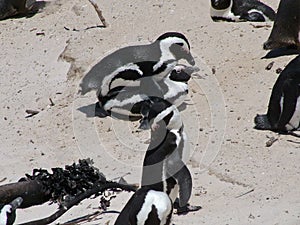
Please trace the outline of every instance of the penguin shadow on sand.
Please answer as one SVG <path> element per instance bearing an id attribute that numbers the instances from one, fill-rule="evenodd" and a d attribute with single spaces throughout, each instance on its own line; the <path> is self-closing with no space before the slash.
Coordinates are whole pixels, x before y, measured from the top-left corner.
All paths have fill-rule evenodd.
<path id="1" fill-rule="evenodd" d="M 121 212 L 114 225 L 134 225 L 138 224 L 143 225 L 149 224 L 154 225 L 170 225 L 173 208 L 176 209 L 178 214 L 185 214 L 191 211 L 201 210 L 201 206 L 192 206 L 188 203 L 190 199 L 192 191 L 192 177 L 190 172 L 185 163 L 188 159 L 187 144 L 187 140 L 180 114 L 176 106 L 165 100 L 160 98 L 151 96 L 146 104 L 143 105 L 142 113 L 143 117 L 140 123 L 140 129 L 151 129 L 151 140 L 145 155 L 143 165 L 142 172 L 141 187 L 129 200 Z"/>
<path id="2" fill-rule="evenodd" d="M 290 0 L 281 0 L 278 9 L 276 17 L 269 37 L 267 41 L 263 45 L 264 50 L 271 50 L 262 58 L 273 58 L 287 55 L 300 54 L 300 1 Z"/>
<path id="3" fill-rule="evenodd" d="M 46 1 L 26 0 L 0 0 L 0 20 L 2 20 L 10 18 L 17 18 L 26 17 L 28 18 L 33 16 L 39 12 L 41 10 L 48 4 Z"/>

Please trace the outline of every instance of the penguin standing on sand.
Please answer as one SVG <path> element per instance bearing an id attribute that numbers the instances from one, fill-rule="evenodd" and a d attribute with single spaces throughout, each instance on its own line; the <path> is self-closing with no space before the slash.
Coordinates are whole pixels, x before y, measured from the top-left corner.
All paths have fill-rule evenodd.
<path id="1" fill-rule="evenodd" d="M 254 120 L 256 129 L 265 130 L 271 130 L 284 133 L 299 129 L 300 117 L 300 56 L 298 56 L 291 61 L 281 73 L 274 85 L 272 91 L 269 103 L 268 110 L 267 114 L 263 115 L 257 115 Z"/>
<path id="2" fill-rule="evenodd" d="M 151 189 L 146 187 L 147 188 L 141 188 L 136 191 L 127 203 L 116 220 L 115 225 L 169 225 L 171 221 L 171 218 L 173 210 L 173 204 L 169 196 L 165 192 L 157 191 Z"/>
<path id="3" fill-rule="evenodd" d="M 15 212 L 18 207 L 22 204 L 23 200 L 21 197 L 18 197 L 8 204 L 4 205 L 0 205 L 0 225 L 12 225 L 14 222 L 16 217 L 16 213 Z"/>
<path id="4" fill-rule="evenodd" d="M 192 178 L 190 173 L 183 160 L 188 154 L 186 151 L 187 139 L 183 129 L 183 124 L 181 120 L 180 114 L 176 107 L 167 101 L 158 97 L 151 96 L 146 103 L 142 105 L 141 113 L 143 117 L 141 121 L 140 128 L 144 129 L 151 128 L 151 141 L 144 158 L 141 187 L 130 199 L 125 206 L 116 221 L 114 225 L 169 225 L 173 209 L 173 205 L 176 206 L 175 199 L 179 197 L 177 212 L 183 212 L 199 210 L 201 208 L 188 205 L 192 190 Z"/>
<path id="5" fill-rule="evenodd" d="M 257 0 L 211 0 L 210 17 L 215 21 L 226 21 L 233 22 L 250 21 L 261 22 L 270 21 L 274 21 L 276 13 L 272 8 Z"/>
<path id="6" fill-rule="evenodd" d="M 274 24 L 269 38 L 264 44 L 264 49 L 267 50 L 286 47 L 291 48 L 300 48 L 300 0 L 281 0 L 279 6 Z"/>
<path id="7" fill-rule="evenodd" d="M 177 108 L 166 100 L 155 97 L 150 97 L 149 107 L 143 106 L 142 112 L 143 116 L 140 127 L 144 129 L 150 127 L 151 129 L 151 140 L 144 159 L 141 186 L 150 188 L 153 190 L 165 192 L 169 195 L 178 212 L 183 212 L 199 210 L 200 207 L 189 206 L 188 202 L 190 198 L 192 190 L 192 177 L 185 163 L 188 157 L 187 142 L 187 138 L 183 129 L 183 125 L 180 114 Z M 177 196 L 179 201 L 175 203 Z"/>
<path id="8" fill-rule="evenodd" d="M 190 52 L 190 45 L 187 39 L 183 34 L 176 32 L 167 32 L 159 37 L 155 42 L 147 45 L 131 46 L 120 49 L 105 57 L 90 70 L 84 77 L 80 85 L 81 89 L 81 94 L 85 94 L 92 90 L 97 90 L 98 99 L 105 98 L 111 90 L 131 86 L 136 86 L 140 87 L 140 93 L 150 96 L 155 95 L 162 97 L 162 92 L 157 82 L 166 77 L 175 67 L 180 59 L 185 59 L 190 64 L 194 66 L 195 62 Z"/>
<path id="9" fill-rule="evenodd" d="M 120 87 L 110 90 L 109 92 L 105 97 L 99 98 L 99 103 L 96 104 L 96 116 L 99 109 L 100 113 L 99 114 L 100 118 L 102 114 L 102 109 L 104 109 L 107 114 L 113 113 L 115 117 L 129 117 L 133 118 L 135 117 L 140 118 L 140 109 L 144 101 L 148 100 L 148 96 L 140 93 L 140 87 Z M 177 106 L 181 105 L 185 99 L 188 93 L 188 82 L 191 77 L 191 75 L 196 69 L 192 67 L 186 67 L 182 65 L 177 65 L 171 72 L 168 76 L 157 82 L 159 87 L 162 91 L 162 98 Z M 101 110 L 100 104 L 103 106 Z"/>

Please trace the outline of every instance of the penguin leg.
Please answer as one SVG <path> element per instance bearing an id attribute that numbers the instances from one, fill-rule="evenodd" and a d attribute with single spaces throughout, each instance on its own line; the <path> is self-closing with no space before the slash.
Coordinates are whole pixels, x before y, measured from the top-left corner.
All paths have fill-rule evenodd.
<path id="1" fill-rule="evenodd" d="M 286 125 L 288 124 L 292 117 L 295 111 L 297 102 L 298 94 L 298 88 L 299 90 L 298 84 L 290 80 L 286 80 L 283 86 L 283 103 L 282 110 L 277 126 L 278 131 L 282 131 L 285 132 L 286 130 Z M 297 129 L 297 127 L 294 128 Z"/>
<path id="2" fill-rule="evenodd" d="M 168 169 L 167 167 L 168 174 L 170 174 L 176 181 L 179 187 L 179 207 L 183 207 L 187 205 L 191 195 L 192 189 L 192 178 L 190 172 L 184 163 L 180 160 L 181 161 L 177 161 L 174 165 L 174 162 L 168 163 Z"/>
<path id="3" fill-rule="evenodd" d="M 188 203 L 189 200 L 191 195 L 192 189 L 192 178 L 190 172 L 183 162 L 179 163 L 178 162 L 177 168 L 179 164 L 183 167 L 174 175 L 173 176 L 176 180 L 179 187 L 179 197 L 174 203 L 174 208 L 177 209 L 177 214 L 185 214 L 192 211 L 197 211 L 201 209 L 203 207 L 199 206 L 193 206 Z"/>

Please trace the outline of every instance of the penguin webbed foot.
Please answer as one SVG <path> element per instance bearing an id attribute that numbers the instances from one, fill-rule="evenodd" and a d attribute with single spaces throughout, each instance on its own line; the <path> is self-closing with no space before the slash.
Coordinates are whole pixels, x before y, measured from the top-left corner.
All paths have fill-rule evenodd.
<path id="1" fill-rule="evenodd" d="M 104 108 L 100 106 L 99 102 L 98 101 L 95 105 L 95 116 L 102 118 L 104 118 L 111 115 L 110 114 L 110 113 L 105 110 L 104 109 Z"/>
<path id="2" fill-rule="evenodd" d="M 253 128 L 260 130 L 272 130 L 272 127 L 266 114 L 262 115 L 257 114 L 255 118 L 254 119 L 255 127 Z"/>
<path id="3" fill-rule="evenodd" d="M 189 203 L 184 206 L 180 207 L 179 204 L 179 202 L 177 198 L 174 203 L 174 209 L 176 209 L 176 214 L 181 215 L 187 214 L 188 212 L 192 212 L 197 211 L 201 209 L 203 208 L 200 206 L 193 206 L 189 204 Z"/>

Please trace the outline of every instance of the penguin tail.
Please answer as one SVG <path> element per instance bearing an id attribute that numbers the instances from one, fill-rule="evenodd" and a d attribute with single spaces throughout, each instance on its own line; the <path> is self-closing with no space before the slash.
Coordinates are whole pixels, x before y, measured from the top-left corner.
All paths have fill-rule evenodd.
<path id="1" fill-rule="evenodd" d="M 271 130 L 272 128 L 268 118 L 267 115 L 260 115 L 258 113 L 254 119 L 255 127 L 253 128 L 260 130 Z"/>

